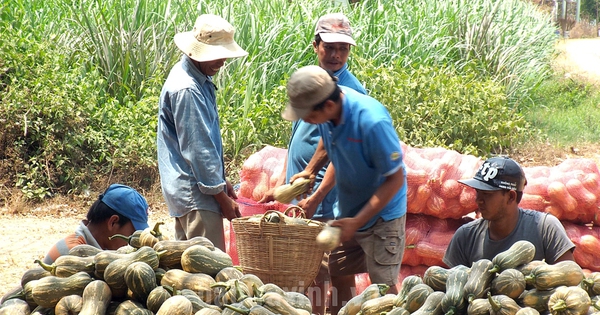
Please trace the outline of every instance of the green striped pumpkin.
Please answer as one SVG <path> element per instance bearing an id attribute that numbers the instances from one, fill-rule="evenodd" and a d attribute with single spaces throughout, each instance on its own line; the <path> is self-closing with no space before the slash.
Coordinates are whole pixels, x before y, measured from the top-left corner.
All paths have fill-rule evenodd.
<path id="1" fill-rule="evenodd" d="M 182 253 L 181 260 L 182 269 L 187 272 L 194 273 L 203 273 L 214 277 L 224 268 L 229 267 L 233 267 L 232 259 L 228 254 L 217 248 L 211 249 L 201 245 L 193 245 L 188 248 Z"/>
<path id="2" fill-rule="evenodd" d="M 157 287 L 156 276 L 153 268 L 144 262 L 134 262 L 127 267 L 124 274 L 124 279 L 128 289 L 131 291 L 133 299 L 142 303 L 146 303 L 148 297 L 151 291 Z"/>

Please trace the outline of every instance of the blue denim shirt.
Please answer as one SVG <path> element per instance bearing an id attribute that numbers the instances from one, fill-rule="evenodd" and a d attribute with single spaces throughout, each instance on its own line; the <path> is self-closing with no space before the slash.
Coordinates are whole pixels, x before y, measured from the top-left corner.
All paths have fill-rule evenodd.
<path id="1" fill-rule="evenodd" d="M 203 74 L 185 54 L 172 69 L 163 87 L 160 95 L 157 132 L 157 144 L 158 162 L 162 191 L 171 216 L 178 217 L 185 215 L 190 211 L 199 209 L 220 212 L 220 206 L 213 196 L 226 189 L 222 142 L 215 94 L 216 88 L 210 77 Z"/>

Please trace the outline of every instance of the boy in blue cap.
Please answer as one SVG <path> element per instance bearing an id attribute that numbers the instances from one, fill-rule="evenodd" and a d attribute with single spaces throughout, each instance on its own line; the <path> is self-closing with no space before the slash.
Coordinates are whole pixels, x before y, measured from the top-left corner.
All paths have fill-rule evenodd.
<path id="1" fill-rule="evenodd" d="M 87 244 L 100 249 L 109 249 L 113 250 L 128 244 L 125 240 L 116 238 L 109 241 L 109 237 L 118 234 L 129 236 L 136 230 L 142 230 L 148 228 L 148 205 L 144 197 L 131 187 L 119 184 L 112 184 L 108 188 L 94 203 L 90 208 L 84 221 L 83 219 L 75 232 L 58 241 L 50 250 L 44 259 L 44 263 L 51 264 L 60 256 L 68 254 L 70 249 L 78 245 Z"/>

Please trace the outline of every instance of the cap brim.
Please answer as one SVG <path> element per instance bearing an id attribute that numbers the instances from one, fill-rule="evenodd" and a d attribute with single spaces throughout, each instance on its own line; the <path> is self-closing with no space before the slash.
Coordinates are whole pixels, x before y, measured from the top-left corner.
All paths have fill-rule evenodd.
<path id="1" fill-rule="evenodd" d="M 149 228 L 149 226 L 147 222 L 144 222 L 131 220 L 131 221 L 133 225 L 136 230 L 146 230 L 144 229 Z"/>
<path id="2" fill-rule="evenodd" d="M 296 108 L 288 104 L 282 113 L 282 118 L 289 121 L 296 121 L 304 118 L 309 114 L 312 109 L 310 108 L 306 109 L 302 109 Z"/>
<path id="3" fill-rule="evenodd" d="M 336 33 L 319 33 L 319 35 L 322 41 L 328 43 L 347 43 L 351 45 L 356 46 L 356 42 L 353 39 L 353 38 L 347 35 Z"/>
<path id="4" fill-rule="evenodd" d="M 210 61 L 221 59 L 237 58 L 247 56 L 248 52 L 243 49 L 235 42 L 223 45 L 208 45 L 197 41 L 192 32 L 177 33 L 174 38 L 174 42 L 179 49 L 189 57 L 194 60 L 201 62 Z"/>
<path id="5" fill-rule="evenodd" d="M 476 179 L 468 179 L 464 180 L 458 180 L 458 182 L 473 188 L 476 189 L 480 190 L 491 191 L 502 190 L 502 189 L 498 187 L 492 186 L 484 182 L 480 181 Z"/>

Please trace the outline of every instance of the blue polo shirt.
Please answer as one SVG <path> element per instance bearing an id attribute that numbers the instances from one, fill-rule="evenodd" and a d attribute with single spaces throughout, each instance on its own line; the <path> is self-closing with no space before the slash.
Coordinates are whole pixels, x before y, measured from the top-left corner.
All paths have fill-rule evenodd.
<path id="1" fill-rule="evenodd" d="M 387 109 L 379 102 L 373 98 L 359 93 L 347 87 L 340 86 L 344 93 L 341 122 L 337 127 L 330 122 L 318 125 L 329 159 L 334 165 L 336 170 L 335 175 L 339 204 L 339 218 L 354 217 L 368 201 L 384 181 L 386 177 L 402 169 L 404 173 L 404 183 L 402 187 L 384 208 L 359 230 L 369 229 L 380 217 L 385 221 L 393 220 L 406 214 L 407 208 L 406 196 L 407 188 L 405 167 L 400 142 Z"/>
<path id="2" fill-rule="evenodd" d="M 292 123 L 292 133 L 288 147 L 288 156 L 286 170 L 286 183 L 289 183 L 290 178 L 294 175 L 304 170 L 314 154 L 320 139 L 320 135 L 317 125 L 307 123 L 301 120 L 298 120 Z M 334 186 L 319 205 L 317 208 L 313 218 L 329 219 L 333 219 L 337 213 L 337 192 Z M 359 81 L 348 69 L 347 64 L 333 74 L 338 78 L 338 84 L 347 86 L 363 94 L 367 93 L 365 89 Z M 327 165 L 319 171 L 316 177 L 315 185 L 313 192 L 319 187 L 325 173 Z M 292 203 L 298 203 L 295 199 Z"/>

